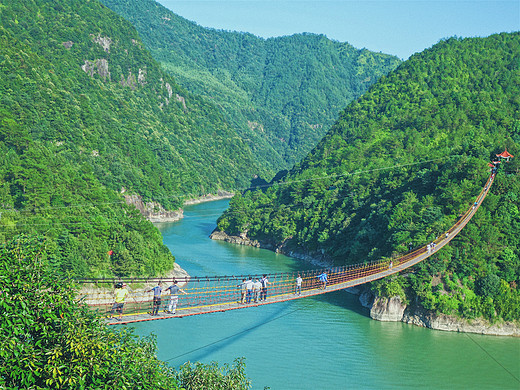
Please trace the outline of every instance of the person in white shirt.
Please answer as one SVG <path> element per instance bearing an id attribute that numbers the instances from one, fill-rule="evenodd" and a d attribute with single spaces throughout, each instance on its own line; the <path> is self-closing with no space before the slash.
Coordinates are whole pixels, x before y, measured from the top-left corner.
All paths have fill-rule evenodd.
<path id="1" fill-rule="evenodd" d="M 173 280 L 173 284 L 166 289 L 165 291 L 170 290 L 170 302 L 168 306 L 168 310 L 167 313 L 170 314 L 175 314 L 177 305 L 178 303 L 178 294 L 179 292 L 186 295 L 187 293 L 183 290 L 178 287 L 177 282 L 176 280 Z"/>
<path id="2" fill-rule="evenodd" d="M 246 281 L 246 302 L 247 304 L 251 303 L 253 287 L 253 282 L 251 277 L 249 277 Z"/>
<path id="3" fill-rule="evenodd" d="M 246 296 L 246 280 L 245 277 L 242 281 L 242 283 L 240 283 L 238 287 L 240 288 L 240 302 L 241 304 L 245 304 Z"/>
<path id="4" fill-rule="evenodd" d="M 254 283 L 253 284 L 253 294 L 254 302 L 258 304 L 258 300 L 261 288 L 262 288 L 262 285 L 258 278 L 256 278 Z"/>
<path id="5" fill-rule="evenodd" d="M 296 279 L 296 289 L 295 294 L 296 294 L 300 296 L 301 294 L 301 288 L 303 279 L 302 279 L 300 274 L 299 273 Z"/>

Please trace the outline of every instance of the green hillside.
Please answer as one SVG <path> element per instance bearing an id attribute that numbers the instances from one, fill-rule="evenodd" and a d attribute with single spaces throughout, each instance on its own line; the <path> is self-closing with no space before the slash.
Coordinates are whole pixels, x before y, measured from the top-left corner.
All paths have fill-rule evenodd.
<path id="1" fill-rule="evenodd" d="M 290 168 L 304 157 L 324 135 L 337 118 L 338 113 L 351 101 L 361 95 L 379 78 L 398 66 L 401 60 L 394 56 L 357 49 L 346 43 L 332 41 L 322 35 L 302 34 L 264 40 L 247 33 L 223 31 L 205 28 L 176 15 L 153 0 L 101 0 L 109 7 L 129 20 L 136 28 L 150 52 L 179 83 L 189 90 L 208 98 L 222 109 L 223 114 L 253 151 L 260 165 L 273 171 Z"/>
<path id="2" fill-rule="evenodd" d="M 452 243 L 426 262 L 415 267 L 415 273 L 376 285 L 380 294 L 399 294 L 407 301 L 417 300 L 428 309 L 470 317 L 481 316 L 520 319 L 520 300 L 517 287 L 520 281 L 520 222 L 519 207 L 520 181 L 518 177 L 520 144 L 520 33 L 504 34 L 486 38 L 464 39 L 450 38 L 411 58 L 376 84 L 357 101 L 349 105 L 319 145 L 282 180 L 288 184 L 273 186 L 263 191 L 248 192 L 233 199 L 230 208 L 219 220 L 218 227 L 231 234 L 247 232 L 248 237 L 275 244 L 287 251 L 293 250 L 327 258 L 342 264 L 360 263 L 405 253 L 411 248 L 424 245 L 446 230 L 472 203 L 489 175 L 488 162 L 505 149 L 516 156 L 510 163 L 502 165 L 490 193 L 472 221 Z"/>
<path id="3" fill-rule="evenodd" d="M 180 207 L 184 195 L 196 196 L 221 189 L 230 190 L 247 186 L 253 176 L 264 173 L 255 163 L 250 149 L 236 134 L 215 105 L 179 87 L 144 48 L 135 29 L 126 21 L 96 1 L 72 0 L 0 0 L 0 243 L 20 233 L 43 233 L 56 252 L 55 265 L 80 275 L 119 274 L 153 274 L 172 268 L 174 258 L 162 242 L 159 232 L 138 214 L 135 208 L 127 206 L 121 193 L 141 195 L 145 201 L 156 201 L 168 209 Z"/>

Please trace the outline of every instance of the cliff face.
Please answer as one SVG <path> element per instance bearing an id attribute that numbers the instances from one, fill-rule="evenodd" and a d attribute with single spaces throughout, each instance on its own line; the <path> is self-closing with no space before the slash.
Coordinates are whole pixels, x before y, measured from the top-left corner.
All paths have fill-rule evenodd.
<path id="1" fill-rule="evenodd" d="M 403 317 L 406 305 L 402 303 L 400 297 L 393 297 L 388 299 L 382 298 L 375 299 L 370 309 L 370 317 L 377 320 L 382 321 L 401 321 Z"/>
<path id="2" fill-rule="evenodd" d="M 520 337 L 520 329 L 519 324 L 511 322 L 503 322 L 491 323 L 482 319 L 467 320 L 454 316 L 430 312 L 416 305 L 407 305 L 398 297 L 387 298 L 381 297 L 375 297 L 366 289 L 360 296 L 360 301 L 362 305 L 370 309 L 370 318 L 380 321 L 398 321 L 437 330 L 451 331 L 469 333 L 503 336 L 511 336 Z"/>
<path id="3" fill-rule="evenodd" d="M 160 203 L 154 202 L 144 202 L 141 196 L 133 194 L 135 195 L 124 195 L 126 203 L 129 205 L 134 205 L 146 219 L 154 223 L 171 222 L 177 221 L 183 218 L 183 209 L 173 210 L 166 210 Z M 217 194 L 208 194 L 199 198 L 186 200 L 183 205 L 189 205 L 212 201 L 229 198 L 231 198 L 234 194 L 230 192 L 222 191 L 218 191 Z M 121 192 L 124 193 L 126 189 L 122 188 Z M 247 245 L 255 246 L 256 245 L 248 244 Z"/>
<path id="4" fill-rule="evenodd" d="M 181 209 L 173 211 L 165 210 L 159 203 L 155 202 L 143 202 L 142 197 L 138 195 L 125 195 L 125 200 L 128 205 L 134 205 L 140 212 L 143 216 L 152 222 L 172 222 L 177 221 L 183 218 L 183 210 Z"/>

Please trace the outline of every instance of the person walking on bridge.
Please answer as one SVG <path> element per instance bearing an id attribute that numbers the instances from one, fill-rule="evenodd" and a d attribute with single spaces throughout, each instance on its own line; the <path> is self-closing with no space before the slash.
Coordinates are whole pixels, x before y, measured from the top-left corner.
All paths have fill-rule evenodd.
<path id="1" fill-rule="evenodd" d="M 302 278 L 300 274 L 299 273 L 296 279 L 296 286 L 295 295 L 301 296 L 301 288 L 303 279 Z"/>
<path id="2" fill-rule="evenodd" d="M 172 285 L 168 287 L 165 291 L 170 290 L 170 304 L 169 302 L 167 313 L 170 314 L 174 314 L 176 313 L 176 309 L 178 302 L 178 294 L 179 292 L 185 295 L 187 295 L 188 294 L 177 285 L 178 282 L 174 279 Z"/>
<path id="3" fill-rule="evenodd" d="M 255 303 L 258 303 L 258 300 L 262 285 L 258 278 L 256 278 L 254 283 L 253 284 L 253 298 Z"/>
<path id="4" fill-rule="evenodd" d="M 113 314 L 117 311 L 119 313 L 119 317 L 117 318 L 118 322 L 122 320 L 123 306 L 124 308 L 125 299 L 129 292 L 126 288 L 126 284 L 121 282 L 116 284 L 116 288 L 114 292 L 115 299 L 115 303 L 113 305 L 112 309 L 108 318 L 111 319 Z"/>
<path id="5" fill-rule="evenodd" d="M 253 283 L 251 275 L 245 282 L 247 292 L 246 295 L 246 302 L 247 304 L 251 303 L 253 290 Z"/>
<path id="6" fill-rule="evenodd" d="M 323 273 L 317 276 L 318 280 L 322 283 L 322 289 L 326 289 L 328 279 L 327 277 L 327 273 L 324 271 Z"/>
<path id="7" fill-rule="evenodd" d="M 265 301 L 267 297 L 267 285 L 271 284 L 268 279 L 267 276 L 267 274 L 263 274 L 263 276 L 260 281 L 262 285 L 262 287 L 260 295 L 260 301 L 264 300 Z"/>
<path id="8" fill-rule="evenodd" d="M 241 282 L 238 286 L 240 289 L 240 302 L 241 304 L 245 304 L 247 288 L 246 287 L 246 278 L 242 279 L 242 284 Z"/>
<path id="9" fill-rule="evenodd" d="M 153 291 L 154 292 L 153 305 L 151 315 L 153 316 L 158 315 L 159 310 L 161 303 L 162 286 L 162 282 L 160 280 L 156 286 L 144 292 L 149 292 Z"/>

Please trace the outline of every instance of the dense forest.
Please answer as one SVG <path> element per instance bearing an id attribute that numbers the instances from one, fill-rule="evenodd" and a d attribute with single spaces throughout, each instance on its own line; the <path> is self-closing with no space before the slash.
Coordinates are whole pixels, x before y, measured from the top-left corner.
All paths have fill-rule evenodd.
<path id="1" fill-rule="evenodd" d="M 135 29 L 126 21 L 97 1 L 0 0 L 0 243 L 20 233 L 45 235 L 53 247 L 55 266 L 79 275 L 101 276 L 106 275 L 156 274 L 172 269 L 174 259 L 157 230 L 139 215 L 134 206 L 127 206 L 123 195 L 137 194 L 147 201 L 156 201 L 169 210 L 182 206 L 183 196 L 197 196 L 222 189 L 230 190 L 246 187 L 254 176 L 262 174 L 249 147 L 236 134 L 215 105 L 179 87 L 144 48 Z"/>
<path id="2" fill-rule="evenodd" d="M 179 16 L 152 0 L 100 0 L 106 5 L 130 21 L 136 28 L 144 43 L 151 53 L 176 80 L 179 84 L 191 91 L 209 99 L 221 108 L 223 114 L 253 151 L 256 159 L 261 166 L 272 171 L 271 178 L 277 170 L 290 168 L 304 157 L 319 141 L 337 118 L 339 112 L 351 101 L 360 96 L 379 78 L 398 66 L 400 61 L 397 57 L 355 48 L 347 43 L 332 41 L 322 35 L 304 34 L 268 39 L 263 39 L 248 33 L 217 30 L 202 27 Z"/>
<path id="3" fill-rule="evenodd" d="M 327 258 L 341 264 L 354 264 L 402 254 L 413 248 L 424 245 L 449 228 L 473 202 L 491 172 L 488 163 L 506 148 L 515 158 L 509 163 L 503 162 L 489 194 L 471 223 L 445 248 L 427 261 L 415 267 L 413 272 L 372 284 L 378 294 L 389 296 L 400 295 L 405 302 L 417 302 L 429 310 L 471 318 L 481 317 L 511 320 L 520 318 L 520 259 L 519 170 L 520 128 L 520 33 L 504 34 L 482 38 L 462 39 L 450 38 L 411 58 L 378 82 L 362 97 L 348 106 L 321 142 L 279 182 L 273 182 L 269 187 L 243 193 L 233 197 L 229 210 L 218 220 L 218 228 L 233 235 L 246 233 L 248 237 L 276 245 L 286 251 L 292 250 Z"/>
<path id="4" fill-rule="evenodd" d="M 353 55 L 355 64 L 346 65 L 333 79 L 314 78 L 309 72 L 295 78 L 303 62 L 292 64 L 291 83 L 313 82 L 315 92 L 334 81 L 336 91 L 342 89 L 339 77 L 351 85 L 348 99 L 358 96 L 371 83 L 399 62 L 395 57 L 362 51 L 316 36 L 296 36 L 280 42 L 277 55 L 268 60 L 265 47 L 261 59 L 255 46 L 266 41 L 243 33 L 225 34 L 202 28 L 171 13 L 153 2 L 132 2 L 133 10 L 145 16 L 153 12 L 165 12 L 185 29 L 168 29 L 176 34 L 169 42 L 178 42 L 181 47 L 157 48 L 153 53 L 168 67 L 177 66 L 190 78 L 199 80 L 201 87 L 190 90 L 180 86 L 145 47 L 136 28 L 98 1 L 0 0 L 0 243 L 19 234 L 43 234 L 54 249 L 54 266 L 79 276 L 156 275 L 172 269 L 174 258 L 151 223 L 145 221 L 127 200 L 136 196 L 168 210 L 178 209 L 186 197 L 196 197 L 221 190 L 232 191 L 248 187 L 252 179 L 270 177 L 296 157 L 283 157 L 284 152 L 269 145 L 290 138 L 297 149 L 305 142 L 308 149 L 318 141 L 319 133 L 275 134 L 264 129 L 283 129 L 282 100 L 269 95 L 278 81 L 259 81 L 257 77 L 267 62 L 272 65 L 269 75 L 282 74 L 287 62 L 277 62 L 290 46 L 335 46 L 332 67 Z M 256 90 L 255 99 L 272 100 L 277 107 L 275 111 L 259 108 L 249 96 Z M 216 45 L 215 38 L 223 50 L 215 59 L 211 73 L 208 69 L 212 55 L 205 45 Z M 331 110 L 345 105 L 335 92 Z M 243 118 L 235 117 L 230 110 L 222 109 L 223 105 L 234 106 Z M 262 121 L 252 114 L 246 118 L 245 112 L 254 113 L 263 111 Z M 320 128 L 325 123 L 315 117 L 312 121 Z M 249 39 L 252 51 L 242 50 Z M 222 80 L 212 72 L 228 74 Z M 229 62 L 239 52 L 244 56 Z M 244 88 L 254 80 L 256 87 Z M 175 65 L 171 58 L 183 58 Z M 224 65 L 235 68 L 232 73 Z M 202 46 L 193 45 L 193 38 Z M 165 51 L 170 53 L 166 62 Z"/>

